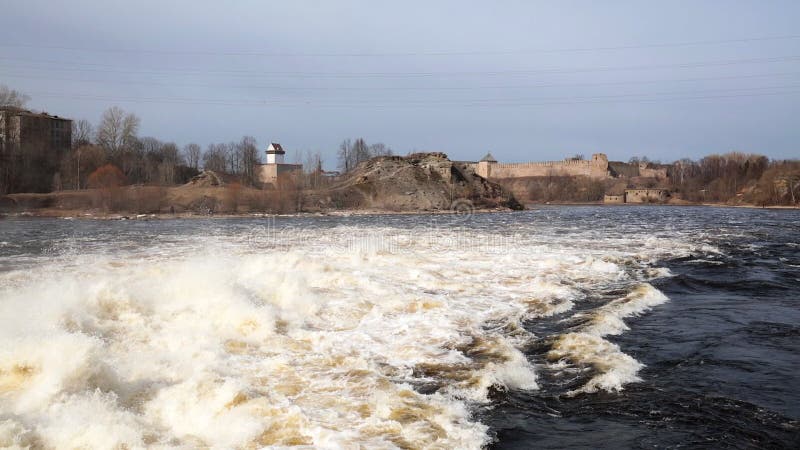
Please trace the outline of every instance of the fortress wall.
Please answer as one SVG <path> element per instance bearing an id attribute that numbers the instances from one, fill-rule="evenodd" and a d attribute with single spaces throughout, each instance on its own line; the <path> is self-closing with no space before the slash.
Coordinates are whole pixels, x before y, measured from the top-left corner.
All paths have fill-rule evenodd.
<path id="1" fill-rule="evenodd" d="M 539 162 L 492 164 L 490 170 L 489 174 L 491 178 L 516 178 L 533 177 L 556 176 L 586 176 L 594 178 L 606 178 L 608 170 L 607 165 L 607 161 L 597 160 L 567 160 L 569 161 L 545 162 Z"/>

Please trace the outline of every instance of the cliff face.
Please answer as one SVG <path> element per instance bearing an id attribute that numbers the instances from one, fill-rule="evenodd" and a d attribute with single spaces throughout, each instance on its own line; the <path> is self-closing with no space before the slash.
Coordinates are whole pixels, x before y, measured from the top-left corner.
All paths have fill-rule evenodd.
<path id="1" fill-rule="evenodd" d="M 312 202 L 321 207 L 367 208 L 396 211 L 443 210 L 453 209 L 461 205 L 470 205 L 476 208 L 501 208 L 522 209 L 511 193 L 497 184 L 480 177 L 469 166 L 451 161 L 444 153 L 418 153 L 403 157 L 397 156 L 378 157 L 361 163 L 342 180 L 324 192 L 318 192 Z"/>

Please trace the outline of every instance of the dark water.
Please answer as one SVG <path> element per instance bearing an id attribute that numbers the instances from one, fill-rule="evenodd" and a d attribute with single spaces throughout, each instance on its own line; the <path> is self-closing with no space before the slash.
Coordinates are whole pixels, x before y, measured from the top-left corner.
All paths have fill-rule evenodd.
<path id="1" fill-rule="evenodd" d="M 541 244 L 552 242 L 594 254 L 610 239 L 609 250 L 619 245 L 638 246 L 637 238 L 683 236 L 695 244 L 693 253 L 648 262 L 653 267 L 667 267 L 673 276 L 655 278 L 651 283 L 671 299 L 639 317 L 626 318 L 630 330 L 620 335 L 605 337 L 647 367 L 640 371 L 641 382 L 627 384 L 621 392 L 566 395 L 593 375 L 591 371 L 569 376 L 547 370 L 546 355 L 551 349 L 554 337 L 570 331 L 576 324 L 569 319 L 576 310 L 523 324 L 536 338 L 524 352 L 536 366 L 540 389 L 527 391 L 494 389 L 491 404 L 475 407 L 477 419 L 490 426 L 491 446 L 498 449 L 569 448 L 800 448 L 800 212 L 796 210 L 773 210 L 644 206 L 640 207 L 548 207 L 520 213 L 476 215 L 457 225 L 503 235 L 513 229 L 533 233 L 541 229 Z M 172 220 L 119 222 L 9 219 L 0 222 L 0 272 L 38 266 L 44 258 L 57 258 L 66 265 L 72 264 L 72 255 L 102 253 L 113 241 L 117 251 L 137 252 L 144 259 L 199 251 L 209 236 L 236 236 L 263 224 L 264 219 Z M 432 221 L 434 227 L 450 227 L 449 219 L 424 216 L 367 216 L 351 217 L 278 218 L 276 226 L 325 229 L 342 226 L 407 228 Z M 625 294 L 609 289 L 586 293 L 588 301 L 576 304 L 577 311 Z"/>
<path id="2" fill-rule="evenodd" d="M 647 366 L 640 374 L 644 381 L 629 385 L 621 393 L 603 393 L 565 397 L 566 388 L 558 378 L 543 383 L 540 392 L 498 392 L 495 406 L 484 415 L 496 434 L 495 448 L 502 449 L 591 447 L 596 448 L 800 448 L 800 243 L 800 212 L 789 211 L 689 208 L 661 208 L 659 224 L 650 223 L 653 212 L 645 208 L 612 211 L 657 232 L 672 228 L 693 232 L 721 250 L 721 254 L 701 254 L 657 262 L 676 274 L 653 283 L 671 299 L 644 316 L 630 320 L 631 331 L 609 339 Z M 566 220 L 586 212 L 579 209 L 547 209 L 547 214 Z M 559 331 L 558 318 L 546 324 L 528 324 L 534 332 L 546 330 L 545 336 Z M 547 342 L 541 342 L 527 353 L 534 360 L 541 360 L 549 347 Z M 601 210 L 598 225 L 612 227 Z"/>

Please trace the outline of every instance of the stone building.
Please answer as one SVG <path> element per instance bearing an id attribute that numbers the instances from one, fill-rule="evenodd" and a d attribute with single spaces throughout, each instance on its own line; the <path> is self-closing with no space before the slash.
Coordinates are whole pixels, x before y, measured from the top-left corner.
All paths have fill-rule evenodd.
<path id="1" fill-rule="evenodd" d="M 279 143 L 271 143 L 266 150 L 267 158 L 267 163 L 258 165 L 256 171 L 258 182 L 263 186 L 269 185 L 277 189 L 279 180 L 289 180 L 302 172 L 303 164 L 287 164 L 284 162 L 285 152 Z"/>
<path id="2" fill-rule="evenodd" d="M 72 128 L 72 120 L 57 116 L 34 112 L 15 107 L 5 106 L 0 108 L 0 193 L 17 192 L 46 192 L 51 190 L 55 182 L 61 158 L 71 148 Z"/>
<path id="3" fill-rule="evenodd" d="M 625 189 L 624 199 L 625 203 L 661 203 L 666 202 L 670 196 L 668 189 L 648 188 L 646 189 Z"/>
<path id="4" fill-rule="evenodd" d="M 620 204 L 625 203 L 625 196 L 623 195 L 604 195 L 604 197 L 603 202 L 607 204 Z"/>

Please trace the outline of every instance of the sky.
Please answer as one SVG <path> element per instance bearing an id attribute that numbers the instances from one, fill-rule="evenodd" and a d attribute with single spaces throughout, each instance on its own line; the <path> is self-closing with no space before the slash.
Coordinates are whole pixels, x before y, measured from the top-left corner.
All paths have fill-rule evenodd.
<path id="1" fill-rule="evenodd" d="M 179 144 L 238 141 L 244 135 L 254 136 L 262 147 L 278 141 L 290 152 L 320 151 L 327 168 L 334 168 L 336 150 L 343 139 L 362 137 L 369 143 L 384 142 L 400 155 L 413 151 L 443 151 L 456 160 L 477 160 L 490 151 L 501 162 L 556 160 L 577 154 L 606 153 L 612 161 L 644 156 L 665 162 L 731 151 L 755 152 L 779 159 L 800 157 L 800 1 L 714 1 L 382 1 L 79 1 L 7 1 L 0 16 L 0 83 L 30 95 L 28 107 L 97 124 L 104 109 L 116 105 L 141 117 L 140 134 Z"/>

